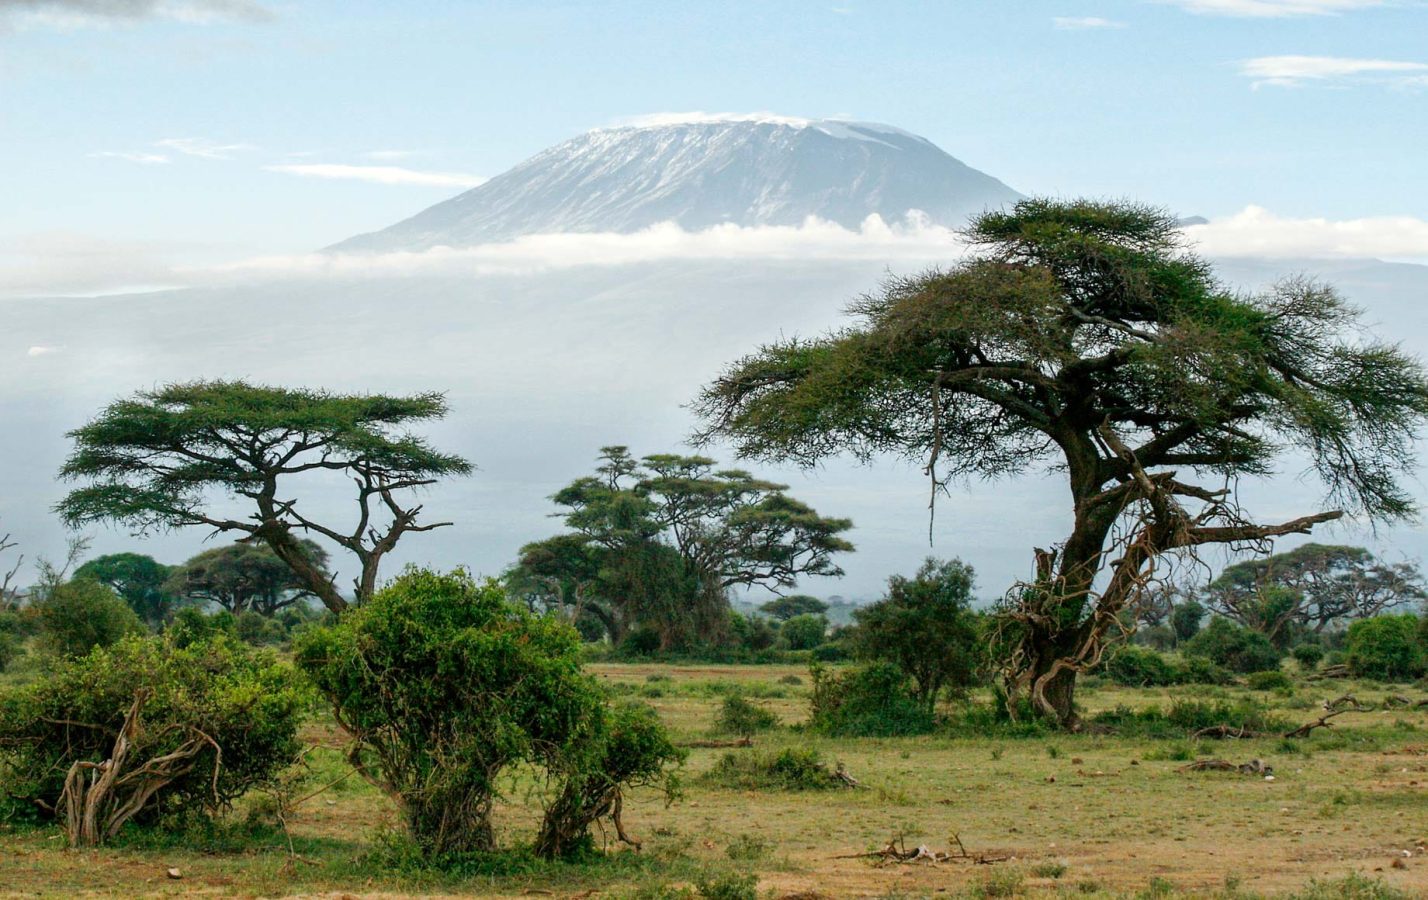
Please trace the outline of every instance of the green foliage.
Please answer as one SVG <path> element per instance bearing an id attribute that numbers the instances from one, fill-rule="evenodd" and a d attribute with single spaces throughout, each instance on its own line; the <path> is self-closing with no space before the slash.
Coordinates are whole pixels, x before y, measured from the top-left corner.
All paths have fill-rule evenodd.
<path id="1" fill-rule="evenodd" d="M 1170 615 L 1170 626 L 1178 645 L 1190 640 L 1199 632 L 1206 610 L 1204 606 L 1195 600 L 1189 600 L 1175 606 Z"/>
<path id="2" fill-rule="evenodd" d="M 147 822 L 187 814 L 214 813 L 254 787 L 273 784 L 279 772 L 295 760 L 301 747 L 296 734 L 309 698 L 292 668 L 269 655 L 253 652 L 222 636 L 180 647 L 169 639 L 132 636 L 80 658 L 61 663 L 40 681 L 0 696 L 0 785 L 19 809 L 36 810 L 36 801 L 55 807 L 68 769 L 78 761 L 97 763 L 109 758 L 120 726 L 136 697 L 144 697 L 140 728 L 131 745 L 126 770 L 175 750 L 199 731 L 222 748 L 221 763 L 216 753 L 206 751 L 196 758 L 194 767 L 156 794 L 142 818 Z"/>
<path id="3" fill-rule="evenodd" d="M 935 716 L 909 690 L 907 677 L 895 664 L 884 662 L 876 662 L 837 672 L 816 663 L 810 669 L 812 682 L 810 726 L 816 731 L 831 736 L 902 736 L 928 733 L 936 726 Z"/>
<path id="4" fill-rule="evenodd" d="M 733 751 L 725 753 L 704 777 L 706 781 L 731 789 L 746 790 L 831 790 L 846 786 L 835 778 L 818 751 L 806 748 L 788 748 L 775 753 L 760 751 Z"/>
<path id="5" fill-rule="evenodd" d="M 1291 654 L 1294 658 L 1305 671 L 1313 671 L 1324 658 L 1326 651 L 1321 645 L 1312 643 L 1302 643 L 1292 647 Z"/>
<path id="6" fill-rule="evenodd" d="M 62 658 L 83 657 L 95 648 L 112 646 L 126 636 L 141 632 L 144 626 L 132 609 L 109 587 L 93 580 L 76 579 L 50 587 L 35 605 L 41 626 L 40 645 L 46 652 Z"/>
<path id="7" fill-rule="evenodd" d="M 5 672 L 24 652 L 20 621 L 18 612 L 10 610 L 0 610 L 0 673 Z"/>
<path id="8" fill-rule="evenodd" d="M 826 642 L 828 625 L 827 619 L 821 614 L 810 613 L 795 616 L 784 622 L 779 631 L 780 640 L 791 650 L 811 650 Z"/>
<path id="9" fill-rule="evenodd" d="M 623 791 L 632 787 L 656 785 L 664 788 L 668 801 L 676 798 L 679 786 L 669 768 L 682 764 L 686 754 L 674 746 L 654 709 L 642 704 L 628 704 L 609 709 L 601 705 L 588 711 L 593 723 L 588 737 L 567 748 L 547 763 L 551 772 L 563 779 L 559 792 L 546 809 L 535 845 L 536 854 L 546 858 L 571 857 L 594 849 L 590 828 L 598 818 L 618 815 Z"/>
<path id="10" fill-rule="evenodd" d="M 101 556 L 85 563 L 74 571 L 75 579 L 90 579 L 104 584 L 113 589 L 145 623 L 154 628 L 163 624 L 171 613 L 177 598 L 163 585 L 171 572 L 170 567 L 159 563 L 150 556 L 129 552 Z"/>
<path id="11" fill-rule="evenodd" d="M 974 577 L 973 569 L 959 560 L 943 561 L 927 558 L 913 577 L 895 576 L 890 578 L 886 597 L 853 613 L 857 624 L 850 640 L 862 658 L 886 661 L 896 665 L 914 685 L 913 695 L 930 716 L 943 689 L 962 689 L 975 683 L 981 648 L 976 622 L 970 606 Z"/>
<path id="12" fill-rule="evenodd" d="M 1421 677 L 1428 669 L 1428 649 L 1419 635 L 1419 618 L 1409 614 L 1380 616 L 1355 622 L 1348 628 L 1347 647 L 1347 663 L 1352 673 L 1359 677 L 1388 681 L 1408 681 Z"/>
<path id="13" fill-rule="evenodd" d="M 784 493 L 787 486 L 761 480 L 740 469 L 718 470 L 710 457 L 661 454 L 635 459 L 624 446 L 603 447 L 596 473 L 576 480 L 553 496 L 572 532 L 522 547 L 520 561 L 507 577 L 513 591 L 546 606 L 577 605 L 602 619 L 613 641 L 621 642 L 627 630 L 642 626 L 658 631 L 660 652 L 684 652 L 727 642 L 730 621 L 727 591 L 734 586 L 792 587 L 802 575 L 838 576 L 842 571 L 832 559 L 854 548 L 841 535 L 851 527 L 849 520 L 824 517 Z"/>
<path id="14" fill-rule="evenodd" d="M 338 721 L 357 741 L 353 760 L 400 803 L 410 833 L 429 857 L 494 849 L 490 812 L 498 794 L 497 779 L 505 768 L 521 760 L 561 766 L 562 757 L 595 738 L 597 725 L 593 711 L 601 706 L 599 687 L 579 669 L 578 635 L 566 624 L 534 616 L 507 603 L 501 587 L 493 582 L 478 583 L 462 571 L 442 574 L 410 568 L 362 606 L 351 611 L 335 626 L 307 631 L 296 644 L 297 660 L 332 706 Z"/>
<path id="15" fill-rule="evenodd" d="M 1151 649 L 1128 645 L 1121 645 L 1108 652 L 1101 665 L 1096 671 L 1118 684 L 1133 687 L 1161 687 L 1189 684 L 1224 684 L 1232 680 L 1232 676 L 1209 659 L 1195 656 L 1176 658 Z"/>
<path id="16" fill-rule="evenodd" d="M 699 897 L 703 900 L 758 900 L 758 876 L 752 872 L 734 872 L 712 873 L 707 872 L 701 874 L 695 882 Z"/>
<path id="17" fill-rule="evenodd" d="M 362 566 L 355 590 L 360 600 L 374 592 L 380 563 L 404 533 L 419 527 L 416 508 L 401 507 L 400 494 L 445 476 L 469 474 L 472 465 L 460 457 L 435 451 L 423 438 L 404 430 L 408 425 L 443 418 L 448 407 L 437 392 L 410 396 L 354 395 L 253 385 L 240 381 L 196 381 L 163 386 L 110 404 L 90 423 L 70 433 L 75 449 L 59 473 L 63 479 L 84 483 L 58 503 L 57 511 L 72 528 L 103 521 L 129 525 L 143 532 L 198 525 L 224 532 L 237 532 L 266 543 L 331 610 L 340 611 L 348 605 L 323 571 L 309 560 L 295 533 L 315 531 L 355 554 Z M 350 533 L 305 518 L 294 498 L 283 493 L 293 481 L 317 468 L 355 481 L 364 528 Z M 224 495 L 253 504 L 250 516 L 228 517 L 209 509 L 213 498 Z"/>
<path id="18" fill-rule="evenodd" d="M 781 596 L 758 607 L 761 611 L 780 621 L 786 621 L 798 616 L 810 614 L 821 615 L 827 612 L 829 606 L 824 602 L 812 596 L 800 594 Z"/>
<path id="19" fill-rule="evenodd" d="M 1401 480 L 1414 470 L 1416 435 L 1428 419 L 1428 382 L 1421 363 L 1395 346 L 1364 337 L 1356 312 L 1332 288 L 1304 279 L 1286 280 L 1260 297 L 1231 293 L 1186 246 L 1175 215 L 1139 204 L 1029 199 L 974 218 L 966 233 L 976 251 L 949 268 L 894 280 L 851 306 L 856 324 L 815 339 L 794 338 L 774 343 L 735 363 L 703 392 L 695 407 L 705 422 L 700 438 L 732 441 L 741 456 L 812 466 L 843 453 L 864 461 L 890 454 L 918 460 L 942 486 L 959 479 L 1002 479 L 1050 468 L 1065 472 L 1077 513 L 1074 531 L 1045 562 L 1038 584 L 1009 601 L 1003 654 L 1061 725 L 1074 725 L 1073 677 L 1061 663 L 1077 658 L 1089 627 L 1110 628 L 1158 554 L 1182 547 L 1271 537 L 1304 525 L 1259 526 L 1216 509 L 1216 527 L 1189 522 L 1224 478 L 1263 474 L 1285 451 L 1305 452 L 1334 504 L 1382 521 L 1412 516 L 1413 501 Z M 1097 587 L 1114 526 L 1130 508 L 1146 517 L 1127 545 L 1138 547 Z M 1170 481 L 1191 472 L 1204 476 L 1206 486 Z"/>
<path id="20" fill-rule="evenodd" d="M 1246 680 L 1246 684 L 1251 690 L 1264 691 L 1283 691 L 1292 689 L 1293 683 L 1289 676 L 1276 668 L 1275 670 L 1253 672 L 1249 674 Z"/>
<path id="21" fill-rule="evenodd" d="M 780 723 L 777 715 L 762 706 L 753 703 L 741 694 L 730 694 L 723 699 L 716 727 L 717 731 L 744 737 L 776 727 Z"/>
<path id="22" fill-rule="evenodd" d="M 1264 704 L 1250 700 L 1230 701 L 1226 700 L 1208 701 L 1181 698 L 1175 701 L 1167 711 L 1155 706 L 1138 709 L 1120 706 L 1096 715 L 1092 721 L 1099 727 L 1107 728 L 1125 737 L 1183 738 L 1203 728 L 1221 725 L 1253 732 L 1283 731 L 1289 724 L 1271 712 Z"/>
<path id="23" fill-rule="evenodd" d="M 1224 618 L 1214 618 L 1202 631 L 1184 645 L 1182 649 L 1187 656 L 1204 658 L 1233 672 L 1242 674 L 1278 668 L 1281 654 L 1264 635 Z"/>
<path id="24" fill-rule="evenodd" d="M 266 544 L 239 542 L 211 549 L 198 554 L 173 570 L 164 584 L 166 590 L 181 598 L 198 603 L 212 603 L 240 618 L 245 611 L 268 617 L 314 596 L 294 570 Z M 328 554 L 314 541 L 302 539 L 295 542 L 295 549 L 303 554 L 308 563 L 330 580 Z"/>

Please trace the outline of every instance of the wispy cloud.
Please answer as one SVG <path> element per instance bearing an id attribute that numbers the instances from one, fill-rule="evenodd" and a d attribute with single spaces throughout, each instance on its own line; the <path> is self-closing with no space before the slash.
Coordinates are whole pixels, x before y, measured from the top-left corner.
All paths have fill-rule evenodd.
<path id="1" fill-rule="evenodd" d="M 1066 17 L 1058 16 L 1052 18 L 1053 26 L 1059 30 L 1086 30 L 1109 29 L 1121 29 L 1127 27 L 1126 23 L 1100 17 L 1089 16 L 1081 17 Z"/>
<path id="2" fill-rule="evenodd" d="M 177 247 L 134 241 L 118 241 L 72 232 L 46 232 L 5 236 L 0 244 L 0 297 L 13 297 L 103 293 L 181 284 L 167 258 Z"/>
<path id="3" fill-rule="evenodd" d="M 271 20 L 276 16 L 268 6 L 255 0 L 0 0 L 0 17 L 20 24 L 65 28 L 87 27 L 139 22 L 145 20 L 165 20 L 196 24 L 207 24 L 224 22 L 257 23 Z"/>
<path id="4" fill-rule="evenodd" d="M 92 158 L 108 158 L 119 159 L 142 164 L 167 164 L 170 160 L 166 155 L 146 152 L 100 151 L 87 154 Z"/>
<path id="5" fill-rule="evenodd" d="M 1386 0 L 1160 0 L 1160 2 L 1173 4 L 1193 13 L 1248 18 L 1276 18 L 1331 15 L 1384 6 Z"/>
<path id="6" fill-rule="evenodd" d="M 339 164 L 277 164 L 265 166 L 265 170 L 300 176 L 330 179 L 353 180 L 392 185 L 413 185 L 451 187 L 473 187 L 484 183 L 487 178 L 463 173 L 425 171 L 393 166 L 378 166 Z"/>
<path id="7" fill-rule="evenodd" d="M 230 160 L 239 152 L 255 149 L 252 145 L 241 143 L 223 144 L 204 138 L 167 138 L 155 142 L 155 146 L 169 149 L 184 155 L 214 160 Z"/>
<path id="8" fill-rule="evenodd" d="M 397 149 L 387 149 L 383 150 L 377 150 L 367 151 L 361 154 L 364 158 L 382 161 L 390 161 L 410 158 L 416 156 L 422 155 L 421 151 Z"/>
<path id="9" fill-rule="evenodd" d="M 57 353 L 61 348 L 53 346 L 48 346 L 39 345 L 29 347 L 27 351 L 27 356 L 34 358 L 35 357 L 50 355 Z"/>
<path id="10" fill-rule="evenodd" d="M 1377 59 L 1291 55 L 1252 58 L 1241 63 L 1240 73 L 1252 79 L 1254 86 L 1296 87 L 1309 83 L 1375 83 L 1397 85 L 1423 84 L 1428 78 L 1428 63 Z"/>
<path id="11" fill-rule="evenodd" d="M 1428 260 L 1428 220 L 1407 216 L 1370 217 L 1342 220 L 1322 218 L 1294 218 L 1279 216 L 1262 207 L 1252 205 L 1231 216 L 1211 219 L 1208 223 L 1186 227 L 1185 232 L 1204 255 L 1224 257 L 1305 258 L 1345 257 L 1419 261 Z"/>

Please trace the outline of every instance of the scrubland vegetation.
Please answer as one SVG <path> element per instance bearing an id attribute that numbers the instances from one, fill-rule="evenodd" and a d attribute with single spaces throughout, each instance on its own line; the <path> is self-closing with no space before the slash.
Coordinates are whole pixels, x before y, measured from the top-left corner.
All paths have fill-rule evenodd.
<path id="1" fill-rule="evenodd" d="M 971 233 L 985 252 L 951 270 L 900 281 L 855 306 L 861 324 L 826 339 L 778 344 L 737 363 L 700 398 L 706 440 L 730 438 L 741 456 L 814 464 L 835 453 L 923 458 L 935 492 L 957 477 L 1004 478 L 1043 466 L 1065 475 L 1075 506 L 1065 543 L 1029 552 L 1034 577 L 986 596 L 968 560 L 930 558 L 914 572 L 890 573 L 884 595 L 835 628 L 807 579 L 839 576 L 854 526 L 788 495 L 788 488 L 707 456 L 601 448 L 595 469 L 553 495 L 565 531 L 522 547 L 499 578 L 423 569 L 380 571 L 393 546 L 436 527 L 412 492 L 473 468 L 410 429 L 448 413 L 441 396 L 351 396 L 223 381 L 171 385 L 118 400 L 74 433 L 60 517 L 73 527 L 200 528 L 238 538 L 171 567 L 137 551 L 90 558 L 83 537 L 22 588 L 20 547 L 0 542 L 0 891 L 30 894 L 557 894 L 643 898 L 1034 896 L 1397 898 L 1428 893 L 1428 633 L 1423 576 L 1413 561 L 1386 562 L 1362 547 L 1308 543 L 1277 553 L 1274 540 L 1353 513 L 1372 523 L 1415 514 L 1402 480 L 1428 410 L 1428 383 L 1418 362 L 1356 333 L 1354 313 L 1327 286 L 1292 281 L 1257 299 L 1226 294 L 1203 263 L 1179 249 L 1173 218 L 1137 206 L 1031 201 L 980 218 Z M 1262 525 L 1220 485 L 1263 472 L 1289 447 L 1309 455 L 1336 506 Z M 305 473 L 346 476 L 355 524 L 307 518 Z M 1201 546 L 1229 546 L 1239 560 L 1216 574 L 1192 564 Z M 730 597 L 760 590 L 772 599 L 741 615 Z"/>

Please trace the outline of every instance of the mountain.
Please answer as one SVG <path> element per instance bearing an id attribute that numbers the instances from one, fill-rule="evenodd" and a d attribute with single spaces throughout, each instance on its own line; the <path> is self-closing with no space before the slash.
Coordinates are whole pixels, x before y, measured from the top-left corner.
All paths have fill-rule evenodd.
<path id="1" fill-rule="evenodd" d="M 634 232 L 668 220 L 691 232 L 726 223 L 742 226 L 799 225 L 810 215 L 855 229 L 872 213 L 892 223 L 919 209 L 935 224 L 958 226 L 970 215 L 1018 199 L 1021 195 L 998 180 L 960 162 L 925 139 L 888 125 L 831 120 L 743 118 L 687 121 L 596 130 L 551 147 L 485 183 L 381 231 L 355 236 L 328 249 L 341 252 L 419 251 L 438 246 L 470 246 L 539 233 Z"/>

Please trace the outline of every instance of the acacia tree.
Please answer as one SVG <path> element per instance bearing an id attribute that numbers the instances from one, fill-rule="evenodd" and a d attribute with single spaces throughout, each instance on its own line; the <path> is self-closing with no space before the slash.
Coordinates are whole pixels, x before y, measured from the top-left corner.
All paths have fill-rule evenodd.
<path id="1" fill-rule="evenodd" d="M 1000 656 L 1011 710 L 1028 697 L 1035 711 L 1070 729 L 1078 726 L 1073 702 L 1076 674 L 1095 664 L 1152 574 L 1158 556 L 1207 544 L 1259 544 L 1353 512 L 1378 521 L 1403 518 L 1413 507 L 1398 479 L 1411 464 L 1413 437 L 1428 415 L 1428 384 L 1416 359 L 1362 335 L 1356 314 L 1330 287 L 1306 280 L 1285 281 L 1261 297 L 1237 296 L 1217 283 L 1208 264 L 1186 251 L 1174 216 L 1132 204 L 1025 200 L 1009 211 L 982 214 L 965 232 L 973 253 L 950 269 L 890 281 L 881 292 L 852 304 L 860 324 L 824 338 L 780 341 L 740 361 L 701 394 L 702 439 L 731 438 L 742 456 L 812 464 L 845 451 L 865 461 L 889 452 L 922 461 L 937 491 L 955 479 L 999 479 L 1045 468 L 1065 475 L 1072 525 L 1062 545 L 1035 553 L 1034 580 L 1009 594 L 1000 612 Z M 1266 474 L 1287 448 L 1306 454 L 1337 508 L 1278 523 L 1258 524 L 1235 505 L 1228 483 L 1241 476 Z"/>
<path id="2" fill-rule="evenodd" d="M 14 562 L 7 564 L 0 562 L 0 610 L 18 607 L 21 601 L 21 595 L 16 579 L 24 561 L 24 554 L 15 554 Z M 9 532 L 0 537 L 0 558 L 12 551 L 19 545 L 14 540 Z"/>
<path id="3" fill-rule="evenodd" d="M 381 561 L 406 533 L 428 531 L 451 523 L 418 523 L 421 508 L 402 499 L 407 493 L 433 484 L 442 476 L 468 474 L 472 465 L 460 457 L 439 452 L 404 426 L 443 418 L 448 408 L 440 393 L 403 396 L 333 394 L 325 391 L 258 386 L 239 381 L 198 381 L 169 385 L 113 403 L 88 424 L 70 433 L 76 448 L 60 472 L 63 479 L 87 483 L 62 499 L 56 509 L 71 528 L 107 520 L 147 531 L 198 525 L 246 536 L 239 540 L 265 543 L 328 608 L 338 613 L 348 606 L 330 574 L 309 555 L 298 534 L 319 534 L 352 553 L 360 566 L 353 588 L 359 603 L 375 591 Z M 294 481 L 318 473 L 344 475 L 355 484 L 355 516 L 350 528 L 320 523 L 299 510 Z M 234 517 L 214 507 L 215 493 L 251 504 L 247 518 Z"/>
<path id="4" fill-rule="evenodd" d="M 88 578 L 106 585 L 112 589 L 150 626 L 159 626 L 166 620 L 176 599 L 173 593 L 165 588 L 165 584 L 173 569 L 158 562 L 148 555 L 126 552 L 104 555 L 88 561 L 75 570 L 74 577 L 78 579 Z"/>
<path id="5" fill-rule="evenodd" d="M 213 603 L 235 615 L 249 610 L 268 617 L 315 594 L 269 547 L 243 543 L 236 543 L 202 552 L 174 569 L 164 585 L 165 591 L 188 600 Z M 312 540 L 300 539 L 304 553 L 314 566 L 326 573 L 328 567 L 328 554 Z"/>
<path id="6" fill-rule="evenodd" d="M 824 615 L 828 609 L 828 604 L 812 596 L 799 594 L 778 597 L 761 605 L 758 609 L 780 621 L 787 621 L 800 615 Z"/>
<path id="7" fill-rule="evenodd" d="M 1212 611 L 1260 632 L 1280 646 L 1296 632 L 1322 633 L 1327 627 L 1350 619 L 1367 618 L 1427 597 L 1421 570 L 1411 562 L 1385 563 L 1363 547 L 1309 543 L 1284 553 L 1244 561 L 1227 567 L 1202 593 Z"/>
<path id="8" fill-rule="evenodd" d="M 794 586 L 801 576 L 839 576 L 843 572 L 833 561 L 835 554 L 854 549 L 840 534 L 852 527 L 850 520 L 822 517 L 809 506 L 782 493 L 788 486 L 758 479 L 739 469 L 718 470 L 708 457 L 664 454 L 635 459 L 624 446 L 603 447 L 596 473 L 576 480 L 553 496 L 555 502 L 566 507 L 565 522 L 574 532 L 524 547 L 517 574 L 527 582 L 543 579 L 554 595 L 611 623 L 610 634 L 616 640 L 632 624 L 645 623 L 659 630 L 662 650 L 693 639 L 716 640 L 727 622 L 728 590 L 737 586 L 757 586 L 778 590 Z"/>

